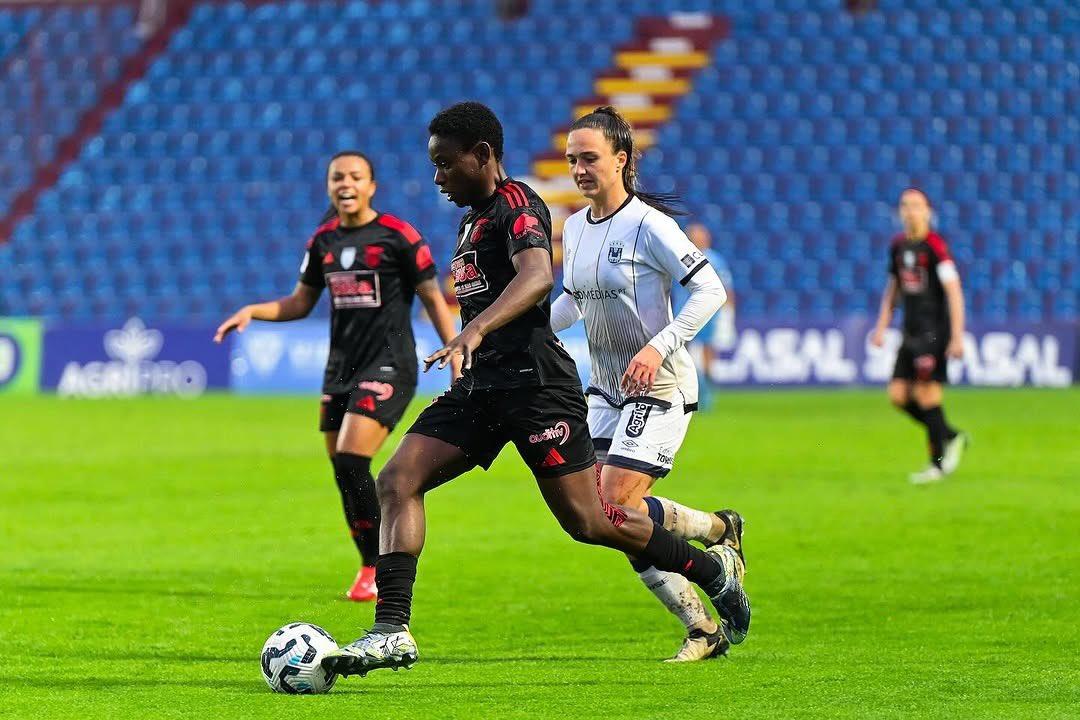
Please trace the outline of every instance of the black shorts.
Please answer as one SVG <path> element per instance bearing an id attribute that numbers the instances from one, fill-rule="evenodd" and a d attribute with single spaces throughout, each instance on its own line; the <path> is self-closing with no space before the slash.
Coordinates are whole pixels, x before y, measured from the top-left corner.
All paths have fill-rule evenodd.
<path id="1" fill-rule="evenodd" d="M 946 344 L 940 340 L 941 334 L 919 338 L 905 337 L 898 352 L 892 379 L 944 383 L 948 383 Z"/>
<path id="2" fill-rule="evenodd" d="M 408 431 L 441 440 L 457 447 L 475 464 L 488 469 L 507 442 L 511 442 L 536 477 L 558 477 L 594 467 L 596 460 L 587 422 L 587 406 L 580 386 L 556 386 L 513 389 L 468 391 L 458 382 L 426 408 Z"/>
<path id="3" fill-rule="evenodd" d="M 415 384 L 397 384 L 383 380 L 366 380 L 358 383 L 357 387 L 350 393 L 324 394 L 321 401 L 319 430 L 325 432 L 340 430 L 346 413 L 352 413 L 372 418 L 391 431 L 402 418 L 416 391 Z"/>

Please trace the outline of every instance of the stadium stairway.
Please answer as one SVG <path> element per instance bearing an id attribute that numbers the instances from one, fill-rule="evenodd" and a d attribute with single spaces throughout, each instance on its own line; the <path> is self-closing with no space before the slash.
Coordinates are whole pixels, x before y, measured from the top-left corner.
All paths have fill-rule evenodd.
<path id="1" fill-rule="evenodd" d="M 638 149 L 645 150 L 654 144 L 657 128 L 672 118 L 676 101 L 691 91 L 694 72 L 712 63 L 712 46 L 728 34 L 727 19 L 707 13 L 676 13 L 663 17 L 642 17 L 637 19 L 634 38 L 616 48 L 613 67 L 601 71 L 595 79 L 593 96 L 575 100 L 573 112 L 575 118 L 581 117 L 601 105 L 613 105 L 633 125 Z M 555 129 L 552 135 L 552 149 L 538 155 L 532 162 L 533 177 L 527 179 L 551 208 L 554 229 L 558 233 L 566 216 L 584 206 L 584 201 L 568 175 L 565 155 L 568 124 Z"/>

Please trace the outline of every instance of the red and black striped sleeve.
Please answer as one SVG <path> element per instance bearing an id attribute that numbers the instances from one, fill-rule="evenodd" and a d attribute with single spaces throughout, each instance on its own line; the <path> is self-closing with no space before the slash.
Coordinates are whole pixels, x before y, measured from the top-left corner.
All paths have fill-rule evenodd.
<path id="1" fill-rule="evenodd" d="M 551 251 L 551 224 L 549 211 L 543 201 L 529 189 L 521 184 L 511 180 L 499 186 L 497 193 L 501 196 L 498 220 L 500 227 L 505 233 L 508 255 L 511 257 L 526 249 L 541 248 Z"/>

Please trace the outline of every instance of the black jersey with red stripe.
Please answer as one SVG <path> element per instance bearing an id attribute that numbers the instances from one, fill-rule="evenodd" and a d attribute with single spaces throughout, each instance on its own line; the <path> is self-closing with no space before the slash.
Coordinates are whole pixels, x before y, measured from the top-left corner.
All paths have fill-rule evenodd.
<path id="1" fill-rule="evenodd" d="M 911 240 L 901 235 L 894 238 L 890 250 L 889 272 L 896 278 L 897 286 L 903 301 L 903 325 L 904 335 L 912 336 L 934 335 L 944 341 L 948 341 L 950 324 L 947 301 L 938 271 L 939 264 L 953 261 L 943 237 L 931 231 L 924 239 Z"/>
<path id="2" fill-rule="evenodd" d="M 331 307 L 330 351 L 324 376 L 323 392 L 327 394 L 350 392 L 363 380 L 390 378 L 401 384 L 417 384 L 417 356 L 411 321 L 411 311 L 416 285 L 437 275 L 429 246 L 411 225 L 391 215 L 379 213 L 373 221 L 358 227 L 342 227 L 337 217 L 318 227 L 308 242 L 299 280 L 312 288 L 329 288 Z"/>
<path id="3" fill-rule="evenodd" d="M 464 326 L 487 308 L 499 297 L 516 275 L 511 257 L 529 248 L 542 248 L 551 253 L 551 222 L 549 210 L 541 198 L 527 185 L 507 178 L 498 184 L 494 195 L 468 212 L 460 221 L 457 245 L 450 268 Z M 504 326 L 487 335 L 474 355 L 472 369 L 463 373 L 467 387 L 474 390 L 525 387 L 544 385 L 573 385 L 581 383 L 574 362 L 550 329 L 550 300 L 545 300 Z"/>

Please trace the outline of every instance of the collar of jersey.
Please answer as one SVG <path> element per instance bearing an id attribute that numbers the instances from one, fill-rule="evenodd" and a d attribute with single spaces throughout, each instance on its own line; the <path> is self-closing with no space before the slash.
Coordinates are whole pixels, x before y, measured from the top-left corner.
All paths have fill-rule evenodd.
<path id="1" fill-rule="evenodd" d="M 356 226 L 350 226 L 338 225 L 337 230 L 344 232 L 361 230 L 377 224 L 379 219 L 383 214 L 377 210 L 375 217 L 367 223 Z"/>
<path id="2" fill-rule="evenodd" d="M 586 221 L 590 224 L 601 224 L 610 220 L 630 203 L 636 196 L 632 192 L 623 203 L 614 211 L 602 219 L 597 220 L 592 217 L 591 208 L 586 211 Z"/>
<path id="3" fill-rule="evenodd" d="M 481 213 L 487 210 L 497 199 L 499 195 L 498 190 L 513 180 L 509 176 L 497 183 L 495 192 L 481 203 L 471 208 L 470 213 Z"/>

